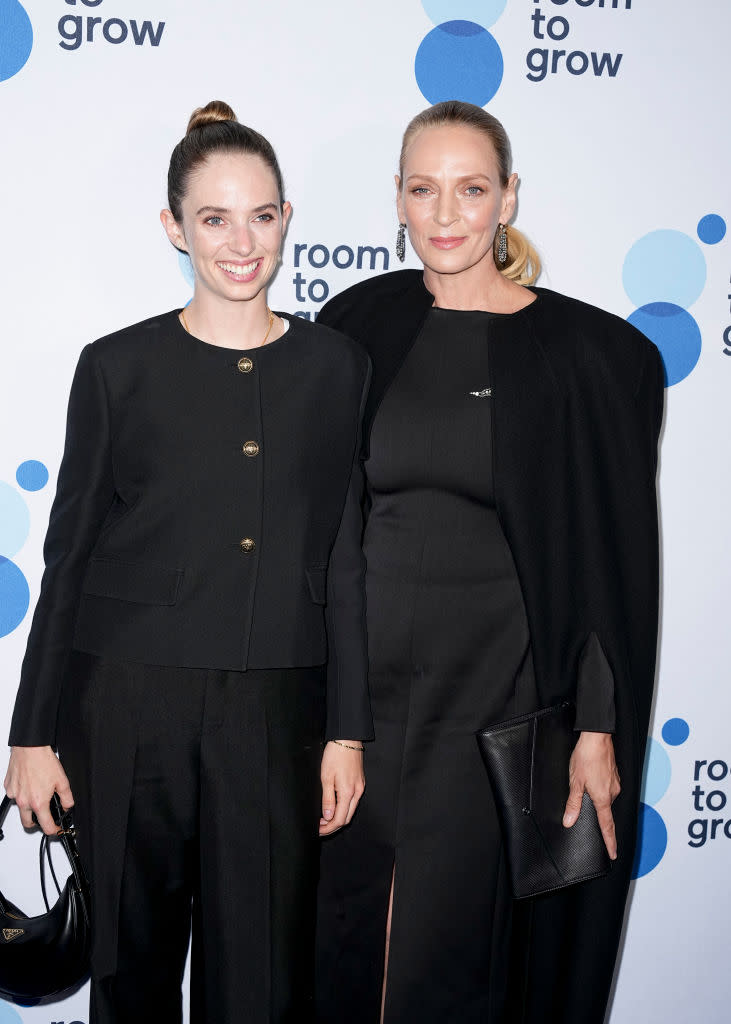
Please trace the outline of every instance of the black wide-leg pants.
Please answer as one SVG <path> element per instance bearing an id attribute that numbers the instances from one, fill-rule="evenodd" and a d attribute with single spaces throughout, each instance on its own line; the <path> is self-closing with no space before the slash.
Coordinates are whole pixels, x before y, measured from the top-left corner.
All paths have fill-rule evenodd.
<path id="1" fill-rule="evenodd" d="M 318 862 L 319 772 L 324 722 L 324 669 L 316 668 L 237 672 L 119 664 L 76 652 L 72 655 L 59 720 L 59 754 L 72 786 L 81 851 L 91 876 L 93 936 L 90 1024 L 179 1024 L 182 1017 L 181 984 L 192 923 L 191 1024 L 303 1024 L 311 1019 L 314 904 Z"/>

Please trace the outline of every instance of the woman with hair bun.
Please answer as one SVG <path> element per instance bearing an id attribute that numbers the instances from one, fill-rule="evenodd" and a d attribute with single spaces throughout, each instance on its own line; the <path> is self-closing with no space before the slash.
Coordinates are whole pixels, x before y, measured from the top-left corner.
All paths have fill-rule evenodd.
<path id="1" fill-rule="evenodd" d="M 322 1024 L 503 1024 L 600 1024 L 604 1020 L 633 857 L 641 772 L 654 678 L 658 590 L 658 553 L 655 477 L 664 375 L 656 347 L 624 320 L 533 284 L 541 267 L 529 242 L 512 226 L 517 182 L 503 125 L 479 107 L 451 100 L 417 114 L 405 131 L 397 179 L 398 253 L 402 260 L 407 233 L 424 271 L 398 271 L 360 283 L 329 302 L 317 319 L 363 343 L 371 355 L 374 376 L 365 411 L 367 614 L 375 740 L 366 751 L 367 791 L 351 825 L 323 845 L 318 934 L 318 1007 Z M 576 742 L 560 813 L 567 829 L 576 821 L 584 792 L 593 800 L 613 868 L 608 876 L 523 903 L 512 903 L 494 799 L 475 739 L 477 729 L 569 698 L 576 702 Z"/>
<path id="2" fill-rule="evenodd" d="M 180 1024 L 182 1012 L 181 984 L 192 923 L 191 1021 L 228 1024 L 308 1021 L 313 1009 L 314 917 L 319 838 L 349 822 L 363 789 L 362 743 L 373 735 L 367 692 L 361 516 L 360 418 L 371 372 L 363 349 L 332 330 L 268 308 L 267 294 L 291 211 L 274 151 L 265 137 L 238 122 L 228 105 L 216 102 L 196 111 L 169 164 L 169 206 L 160 216 L 171 243 L 191 258 L 196 283 L 191 303 L 96 341 L 82 351 L 71 392 L 65 450 L 45 545 L 46 569 L 28 643 L 10 736 L 12 751 L 5 786 L 29 828 L 34 813 L 46 833 L 55 832 L 48 805 L 54 790 L 73 813 L 92 888 L 91 1024 Z"/>

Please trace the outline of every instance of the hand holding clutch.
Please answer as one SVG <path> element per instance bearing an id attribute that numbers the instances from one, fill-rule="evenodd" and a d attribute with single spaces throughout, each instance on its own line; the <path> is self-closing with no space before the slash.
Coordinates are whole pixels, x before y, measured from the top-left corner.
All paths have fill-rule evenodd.
<path id="1" fill-rule="evenodd" d="M 611 863 L 607 851 L 607 840 L 612 829 L 607 790 L 597 780 L 610 778 L 599 766 L 602 759 L 588 754 L 594 747 L 592 739 L 585 740 L 575 758 L 574 707 L 570 701 L 565 702 L 479 730 L 477 740 L 492 786 L 502 831 L 514 896 L 523 899 L 607 874 Z M 572 761 L 574 785 L 569 797 L 569 817 L 574 823 L 568 828 L 564 807 Z M 604 815 L 607 833 L 600 828 L 589 790 L 594 792 Z M 608 747 L 603 740 L 605 765 L 609 763 Z"/>
<path id="2" fill-rule="evenodd" d="M 599 825 L 610 859 L 615 860 L 617 856 L 616 834 L 611 806 L 621 790 L 619 775 L 614 754 L 614 748 L 611 733 L 582 732 L 572 754 L 569 764 L 569 777 L 570 791 L 562 821 L 565 827 L 572 827 L 579 815 L 584 792 L 589 795 L 595 808 Z"/>

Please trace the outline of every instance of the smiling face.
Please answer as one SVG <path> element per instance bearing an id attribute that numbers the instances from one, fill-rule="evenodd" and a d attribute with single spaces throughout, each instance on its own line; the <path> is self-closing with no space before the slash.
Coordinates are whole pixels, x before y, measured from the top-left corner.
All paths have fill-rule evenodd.
<path id="1" fill-rule="evenodd" d="M 234 152 L 214 153 L 196 167 L 190 175 L 182 202 L 182 217 L 179 223 L 168 209 L 161 216 L 166 231 L 173 245 L 188 252 L 195 272 L 195 293 L 197 298 L 234 301 L 249 300 L 265 294 L 266 285 L 276 269 L 283 236 L 291 211 L 290 203 L 281 204 L 275 176 L 264 160 L 257 155 Z"/>
<path id="2" fill-rule="evenodd" d="M 479 266 L 496 271 L 493 255 L 493 243 L 499 223 L 507 223 L 514 212 L 516 175 L 512 174 L 505 186 L 501 182 L 497 157 L 492 143 L 484 132 L 464 125 L 449 124 L 425 128 L 416 135 L 406 150 L 402 178 L 396 177 L 399 221 L 406 223 L 412 246 L 428 270 L 440 274 L 456 274 Z"/>

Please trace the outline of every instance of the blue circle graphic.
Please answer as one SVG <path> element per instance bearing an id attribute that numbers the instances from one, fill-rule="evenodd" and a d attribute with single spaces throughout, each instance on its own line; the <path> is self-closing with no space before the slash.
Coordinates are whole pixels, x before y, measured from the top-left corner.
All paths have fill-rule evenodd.
<path id="1" fill-rule="evenodd" d="M 19 626 L 28 611 L 30 596 L 28 584 L 21 570 L 10 560 L 0 556 L 0 637 L 6 636 Z"/>
<path id="2" fill-rule="evenodd" d="M 5 482 L 0 481 L 0 556 L 11 557 L 21 549 L 27 538 L 30 527 L 30 514 L 24 499 L 15 489 Z"/>
<path id="3" fill-rule="evenodd" d="M 502 15 L 508 0 L 459 0 L 459 12 L 460 16 L 485 28 L 489 28 Z M 434 24 L 439 24 L 450 20 L 455 14 L 455 5 L 454 0 L 422 0 L 422 5 L 425 11 Z"/>
<path id="4" fill-rule="evenodd" d="M 631 877 L 635 879 L 642 877 L 652 871 L 660 862 L 667 848 L 667 828 L 660 814 L 647 804 L 641 802 L 639 811 L 638 832 L 638 837 Z"/>
<path id="5" fill-rule="evenodd" d="M 647 748 L 641 787 L 641 798 L 645 804 L 654 805 L 663 797 L 669 787 L 671 776 L 671 764 L 668 755 L 662 746 L 650 737 Z"/>
<path id="6" fill-rule="evenodd" d="M 696 301 L 702 292 L 706 279 L 706 266 L 703 254 L 696 241 L 686 234 L 677 230 L 662 229 L 648 233 L 633 244 L 626 257 L 623 269 L 623 283 L 626 293 L 636 306 L 662 302 L 688 307 Z"/>
<path id="7" fill-rule="evenodd" d="M 3 1001 L 0 1004 L 0 1024 L 23 1024 L 22 1019 L 18 1012 L 11 1007 L 7 1002 Z"/>
<path id="8" fill-rule="evenodd" d="M 661 354 L 665 368 L 666 386 L 672 386 L 687 377 L 694 368 L 701 354 L 702 340 L 700 330 L 694 318 L 687 311 L 671 303 L 653 302 L 636 310 L 626 319 L 656 344 Z"/>
<path id="9" fill-rule="evenodd" d="M 665 722 L 662 728 L 662 738 L 669 746 L 677 746 L 681 745 L 688 739 L 690 732 L 689 724 L 683 718 L 671 718 Z"/>
<path id="10" fill-rule="evenodd" d="M 454 20 L 440 24 L 426 35 L 418 49 L 415 60 L 415 76 L 423 96 L 432 104 L 452 98 L 484 106 L 491 100 L 499 88 L 503 77 L 503 60 L 500 48 L 490 32 L 471 21 Z"/>
<path id="11" fill-rule="evenodd" d="M 709 245 L 716 244 L 724 238 L 727 228 L 725 220 L 720 216 L 716 214 L 709 214 L 701 218 L 697 226 L 697 232 L 701 241 Z"/>
<path id="12" fill-rule="evenodd" d="M 33 29 L 27 13 L 18 0 L 0 0 L 0 81 L 7 80 L 19 72 L 26 63 L 31 53 L 33 42 Z"/>
<path id="13" fill-rule="evenodd" d="M 35 460 L 28 460 L 19 465 L 16 471 L 16 480 L 19 486 L 25 490 L 30 491 L 37 491 L 43 488 L 47 484 L 49 477 L 49 473 L 47 468 L 42 462 Z"/>

